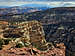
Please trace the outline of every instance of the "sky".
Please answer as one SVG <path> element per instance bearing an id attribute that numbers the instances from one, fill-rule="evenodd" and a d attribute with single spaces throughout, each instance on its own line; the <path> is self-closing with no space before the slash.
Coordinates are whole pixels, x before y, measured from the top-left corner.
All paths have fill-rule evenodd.
<path id="1" fill-rule="evenodd" d="M 73 0 L 0 0 L 0 6 L 19 6 L 29 4 L 38 4 L 50 6 L 57 7 L 63 7 L 61 6 L 66 7 L 71 7 L 69 6 L 75 7 L 75 1 Z"/>
<path id="2" fill-rule="evenodd" d="M 75 1 L 73 0 L 0 0 L 1 2 L 8 1 Z"/>

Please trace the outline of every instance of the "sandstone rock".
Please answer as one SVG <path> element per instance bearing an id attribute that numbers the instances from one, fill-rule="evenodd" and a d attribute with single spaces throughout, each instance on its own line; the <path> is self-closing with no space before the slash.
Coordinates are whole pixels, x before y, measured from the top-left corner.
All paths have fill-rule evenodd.
<path id="1" fill-rule="evenodd" d="M 14 48 L 16 49 L 12 48 L 11 50 L 0 50 L 0 55 L 3 56 L 1 55 L 7 56 L 5 55 L 12 56 L 53 56 L 51 55 L 60 56 L 65 56 L 65 49 L 54 48 L 51 50 L 45 51 L 41 51 L 35 48 L 29 48 L 23 47 L 25 48 Z"/>
<path id="2" fill-rule="evenodd" d="M 14 42 L 10 42 L 13 44 L 6 45 L 8 46 L 3 48 L 3 49 L 7 49 L 11 48 L 11 47 L 16 45 L 16 43 L 22 42 L 22 45 L 27 46 L 31 47 L 29 46 L 31 45 L 41 50 L 45 50 L 50 49 L 48 48 L 52 46 L 51 44 L 51 46 L 46 42 L 45 37 L 45 36 L 42 25 L 40 22 L 33 20 L 35 21 L 31 21 L 21 22 L 16 24 L 11 25 L 13 26 L 12 28 L 10 27 L 9 27 L 11 24 L 8 26 L 8 29 L 5 29 L 3 32 L 3 36 L 6 38 L 15 38 L 15 41 L 11 40 Z M 15 25 L 16 27 L 17 28 L 13 28 Z M 18 40 L 18 38 L 19 38 L 19 39 Z M 9 46 L 10 46 L 10 47 L 9 48 Z"/>

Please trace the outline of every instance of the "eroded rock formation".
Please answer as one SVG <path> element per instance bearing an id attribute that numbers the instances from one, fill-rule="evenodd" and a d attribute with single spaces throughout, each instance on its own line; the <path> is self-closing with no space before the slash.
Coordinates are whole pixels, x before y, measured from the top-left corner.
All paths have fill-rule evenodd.
<path id="1" fill-rule="evenodd" d="M 11 39 L 11 41 L 8 41 L 10 42 L 6 45 L 2 44 L 4 45 L 1 46 L 3 50 L 0 51 L 0 55 L 3 55 L 1 54 L 6 53 L 4 54 L 10 56 L 15 55 L 16 56 L 16 55 L 20 56 L 21 55 L 26 55 L 27 52 L 27 55 L 31 55 L 29 56 L 33 55 L 31 56 L 35 55 L 37 56 L 40 55 L 38 56 L 42 55 L 49 56 L 47 55 L 52 56 L 52 55 L 61 56 L 65 56 L 65 48 L 64 44 L 57 44 L 57 48 L 56 48 L 50 43 L 46 42 L 45 37 L 45 36 L 42 25 L 40 22 L 36 21 L 26 21 L 26 22 L 12 23 L 14 24 L 9 23 L 11 24 L 7 24 L 7 28 L 6 26 L 3 31 L 0 33 L 4 35 L 1 35 L 4 37 L 0 39 L 3 39 L 1 40 L 6 39 Z M 23 47 L 29 47 L 25 49 L 29 49 L 27 50 L 23 50 L 23 48 L 16 48 L 16 45 L 19 43 L 23 45 Z M 40 50 L 35 50 L 35 48 L 39 49 Z M 22 52 L 19 50 L 22 49 Z M 36 54 L 35 53 L 36 51 Z"/>

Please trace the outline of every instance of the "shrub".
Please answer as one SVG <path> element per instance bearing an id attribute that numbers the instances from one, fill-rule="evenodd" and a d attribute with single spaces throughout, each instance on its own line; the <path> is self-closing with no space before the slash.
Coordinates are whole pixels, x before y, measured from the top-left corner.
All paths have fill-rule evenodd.
<path id="1" fill-rule="evenodd" d="M 19 43 L 15 46 L 18 48 L 22 48 L 24 46 L 20 43 Z"/>
<path id="2" fill-rule="evenodd" d="M 3 39 L 0 39 L 0 51 L 2 48 L 2 46 L 4 43 Z"/>
<path id="3" fill-rule="evenodd" d="M 8 42 L 12 40 L 11 39 L 4 39 L 4 44 L 6 45 L 10 43 Z"/>

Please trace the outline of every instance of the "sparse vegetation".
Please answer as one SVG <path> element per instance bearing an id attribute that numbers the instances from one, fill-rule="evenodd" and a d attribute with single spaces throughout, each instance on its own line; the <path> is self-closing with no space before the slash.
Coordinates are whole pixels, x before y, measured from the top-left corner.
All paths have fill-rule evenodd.
<path id="1" fill-rule="evenodd" d="M 16 46 L 16 48 L 20 48 L 25 47 L 20 43 L 19 42 Z"/>
<path id="2" fill-rule="evenodd" d="M 2 48 L 2 44 L 3 46 L 4 42 L 1 38 L 0 41 L 0 51 Z"/>
<path id="3" fill-rule="evenodd" d="M 8 38 L 9 39 L 4 39 L 3 38 L 4 42 L 5 45 L 10 44 L 8 43 L 12 40 Z"/>

